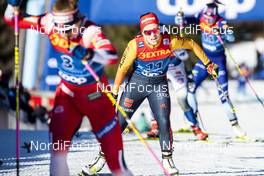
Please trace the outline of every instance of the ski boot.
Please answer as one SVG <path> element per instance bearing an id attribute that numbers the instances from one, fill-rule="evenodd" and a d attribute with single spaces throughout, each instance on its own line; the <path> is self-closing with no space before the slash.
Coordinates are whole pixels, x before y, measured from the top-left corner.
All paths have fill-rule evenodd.
<path id="1" fill-rule="evenodd" d="M 172 152 L 162 152 L 162 164 L 163 166 L 170 175 L 175 176 L 173 175 L 178 175 L 179 173 L 179 172 L 174 163 L 172 157 Z"/>
<path id="2" fill-rule="evenodd" d="M 202 131 L 199 126 L 195 125 L 190 127 L 192 128 L 194 134 L 196 135 L 199 140 L 206 140 L 208 138 L 208 134 Z"/>
<path id="3" fill-rule="evenodd" d="M 246 138 L 246 132 L 242 130 L 242 129 L 238 123 L 237 121 L 236 123 L 232 124 L 232 127 L 234 134 L 235 132 L 236 138 L 242 138 L 240 139 Z"/>
<path id="4" fill-rule="evenodd" d="M 158 138 L 159 136 L 158 124 L 156 120 L 152 119 L 154 120 L 151 120 L 151 127 L 150 131 L 147 132 L 147 137 L 152 138 Z"/>
<path id="5" fill-rule="evenodd" d="M 91 164 L 86 165 L 82 170 L 82 173 L 79 175 L 86 176 L 90 175 L 94 175 L 99 172 L 100 172 L 106 163 L 106 160 L 103 152 L 100 151 L 98 155 L 91 163 Z"/>

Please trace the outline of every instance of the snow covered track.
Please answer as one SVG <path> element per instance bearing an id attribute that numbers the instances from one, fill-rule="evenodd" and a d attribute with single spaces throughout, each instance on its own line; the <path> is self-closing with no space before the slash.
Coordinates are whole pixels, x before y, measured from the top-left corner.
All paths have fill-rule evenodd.
<path id="1" fill-rule="evenodd" d="M 264 118 L 264 113 L 261 107 L 255 99 L 249 95 L 247 99 L 243 98 L 237 98 L 234 96 L 235 90 L 235 86 L 231 81 L 230 90 L 231 97 L 236 108 L 241 125 L 249 135 L 250 140 L 246 141 L 233 140 L 233 134 L 232 130 L 221 105 L 218 101 L 215 89 L 215 85 L 209 82 L 203 85 L 210 90 L 210 94 L 202 89 L 198 95 L 198 101 L 200 101 L 200 110 L 204 125 L 209 134 L 209 142 L 198 142 L 192 134 L 174 134 L 174 152 L 173 156 L 176 166 L 179 168 L 181 175 L 192 176 L 255 176 L 264 175 L 264 134 L 263 130 Z M 21 131 L 21 147 L 21 176 L 45 176 L 49 175 L 49 151 L 44 144 L 50 143 L 47 131 Z M 129 167 L 135 175 L 162 175 L 162 172 L 140 141 L 132 134 L 122 136 L 125 141 L 125 158 Z M 87 132 L 81 132 L 80 135 L 76 135 L 73 142 L 74 146 L 68 156 L 68 160 L 71 174 L 75 176 L 80 172 L 82 167 L 96 156 L 98 151 L 98 144 L 91 133 Z M 14 176 L 16 171 L 15 148 L 15 131 L 11 130 L 0 130 L 0 160 L 3 164 L 0 163 L 0 176 Z M 173 129 L 175 130 L 182 126 L 182 112 L 176 103 L 175 93 L 171 90 L 172 102 L 172 107 L 171 120 Z M 44 150 L 37 150 L 33 147 L 29 154 L 26 147 L 31 141 L 35 142 L 39 141 L 39 145 Z M 135 119 L 139 118 L 141 112 L 145 112 L 148 118 L 148 106 L 145 102 L 135 114 Z M 148 141 L 156 153 L 160 156 L 160 148 L 158 140 L 150 140 Z M 258 92 L 264 97 L 263 86 L 261 82 L 255 85 Z M 102 175 L 108 175 L 110 170 L 106 167 L 101 171 Z"/>
<path id="2" fill-rule="evenodd" d="M 211 135 L 211 140 L 216 142 L 204 142 L 194 141 L 195 138 L 190 134 L 174 134 L 174 148 L 175 146 L 174 158 L 178 168 L 180 169 L 182 175 L 195 175 L 199 176 L 208 175 L 224 175 L 228 176 L 249 175 L 264 175 L 264 145 L 263 141 L 257 142 L 239 142 L 228 140 L 227 136 L 221 135 Z M 160 175 L 162 174 L 161 170 L 157 167 L 155 162 L 140 142 L 136 140 L 136 136 L 130 134 L 128 135 L 124 135 L 125 143 L 125 157 L 130 168 L 134 173 L 136 175 Z M 70 166 L 71 174 L 76 176 L 80 171 L 82 166 L 96 155 L 98 151 L 98 146 L 91 133 L 82 133 L 79 137 L 75 137 L 74 142 L 83 146 L 83 148 L 72 149 L 68 157 L 68 161 Z M 25 148 L 22 148 L 21 167 L 21 176 L 41 175 L 48 175 L 49 171 L 49 150 L 37 151 L 33 149 L 29 154 Z M 15 169 L 16 159 L 15 161 L 14 131 L 1 131 L 0 138 L 2 142 L 4 137 L 7 137 L 7 141 L 1 144 L 0 159 L 3 163 L 0 169 L 0 175 L 15 175 L 16 167 Z M 21 142 L 27 142 L 31 140 L 44 142 L 48 142 L 48 136 L 47 132 L 35 132 L 23 131 L 21 137 Z M 160 154 L 158 140 L 149 140 L 150 144 L 157 153 Z M 102 171 L 103 175 L 110 172 L 106 166 Z M 230 141 L 227 143 L 224 141 Z M 95 145 L 89 145 L 93 143 Z"/>

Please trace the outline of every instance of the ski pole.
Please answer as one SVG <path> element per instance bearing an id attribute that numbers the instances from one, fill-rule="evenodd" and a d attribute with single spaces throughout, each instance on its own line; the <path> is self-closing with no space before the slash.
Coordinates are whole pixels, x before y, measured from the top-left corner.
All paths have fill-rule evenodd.
<path id="1" fill-rule="evenodd" d="M 184 29 L 184 22 L 183 18 L 184 20 L 184 14 L 183 9 L 181 6 L 180 9 L 178 13 L 177 14 L 176 18 L 178 17 L 182 19 L 182 22 L 179 24 L 180 28 L 180 37 L 183 37 L 183 34 L 182 29 Z M 203 130 L 204 131 L 206 131 L 204 127 L 204 124 L 200 115 L 199 111 L 197 109 L 197 118 L 200 123 L 201 127 Z M 186 123 L 186 121 L 183 122 Z"/>
<path id="2" fill-rule="evenodd" d="M 221 92 L 227 101 L 231 108 L 231 113 L 233 113 L 233 115 L 236 111 L 234 106 L 226 93 L 225 93 L 216 77 L 212 75 L 213 78 L 216 83 L 218 88 Z M 246 139 L 251 141 L 251 140 L 247 135 L 246 135 L 245 135 L 241 138 Z M 254 140 L 252 140 L 252 141 L 256 141 Z"/>
<path id="3" fill-rule="evenodd" d="M 181 6 L 180 9 L 178 13 L 177 12 L 177 16 L 178 16 L 183 19 L 184 18 L 184 14 L 183 9 Z M 184 28 L 183 21 L 182 21 L 179 26 L 180 26 L 180 37 L 183 37 L 182 29 Z"/>
<path id="4" fill-rule="evenodd" d="M 20 123 L 19 125 L 20 119 L 20 100 L 19 102 L 20 96 L 20 68 L 19 49 L 19 28 L 18 24 L 19 20 L 19 11 L 18 7 L 14 7 L 14 28 L 15 42 L 14 51 L 14 55 L 15 69 L 14 67 L 15 73 L 15 78 L 16 96 L 16 168 L 17 176 L 19 176 L 19 172 L 20 166 L 19 168 L 20 156 Z"/>
<path id="5" fill-rule="evenodd" d="M 256 92 L 248 78 L 244 75 L 240 68 L 240 67 L 232 55 L 230 49 L 229 50 L 226 46 L 225 48 L 225 45 L 220 35 L 218 34 L 217 33 L 217 37 L 220 42 L 227 52 L 229 56 L 235 65 L 240 75 L 245 78 L 246 82 L 247 83 L 254 94 L 255 96 L 262 106 L 263 110 L 264 108 L 264 104 L 260 97 L 258 96 L 257 92 Z"/>
<path id="6" fill-rule="evenodd" d="M 235 108 L 230 99 L 226 93 L 226 91 L 225 93 L 222 87 L 217 79 L 217 76 L 216 76 L 212 74 L 213 75 L 211 75 L 215 82 L 219 91 L 220 91 L 225 98 L 228 104 L 230 105 L 231 109 L 231 113 L 235 114 L 234 113 L 236 112 Z"/>
<path id="7" fill-rule="evenodd" d="M 197 114 L 197 118 L 199 122 L 200 126 L 204 132 L 208 133 L 204 125 L 203 121 L 201 117 L 201 115 L 198 109 Z"/>
<path id="8" fill-rule="evenodd" d="M 90 73 L 95 80 L 99 85 L 99 88 L 100 86 L 102 92 L 106 94 L 106 95 L 112 103 L 113 105 L 117 107 L 118 111 L 122 114 L 123 118 L 125 119 L 129 126 L 136 135 L 149 151 L 161 168 L 165 174 L 167 176 L 169 176 L 170 175 L 166 169 L 165 169 L 155 153 L 146 140 L 144 140 L 144 139 L 131 120 L 128 117 L 126 113 L 123 109 L 117 102 L 111 93 L 105 90 L 103 90 L 103 87 L 102 82 L 101 82 L 99 77 L 95 72 L 90 66 L 87 61 L 83 61 L 83 63 L 86 68 Z"/>
<path id="9" fill-rule="evenodd" d="M 182 19 L 184 18 L 184 14 L 183 9 L 181 6 L 180 9 L 176 16 L 176 19 L 178 17 Z M 179 25 L 180 29 L 180 37 L 183 37 L 182 29 L 184 28 L 183 22 L 182 21 Z M 185 127 L 184 128 L 189 126 L 185 117 L 183 117 L 183 122 Z"/>

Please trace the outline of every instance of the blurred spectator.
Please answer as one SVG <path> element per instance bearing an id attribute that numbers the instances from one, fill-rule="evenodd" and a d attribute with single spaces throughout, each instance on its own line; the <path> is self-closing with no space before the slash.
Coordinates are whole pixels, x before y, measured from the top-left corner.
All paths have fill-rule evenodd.
<path id="1" fill-rule="evenodd" d="M 47 112 L 46 108 L 42 106 L 38 106 L 34 108 L 29 104 L 29 103 L 31 96 L 29 92 L 20 84 L 20 109 L 26 112 L 27 118 L 27 122 L 33 124 L 35 123 L 37 118 L 40 119 L 41 122 L 46 123 L 48 118 L 47 117 Z M 8 80 L 3 73 L 1 69 L 0 72 L 0 107 L 3 108 L 10 109 L 14 111 L 16 110 L 16 88 L 14 87 L 9 88 L 8 84 Z"/>
<path id="2" fill-rule="evenodd" d="M 257 65 L 255 69 L 256 73 L 253 76 L 254 79 L 264 79 L 264 38 L 257 38 L 255 42 L 256 46 L 257 53 L 258 59 Z"/>
<path id="3" fill-rule="evenodd" d="M 7 97 L 8 85 L 8 81 L 5 80 L 2 70 L 0 70 L 0 106 L 3 107 L 8 107 L 9 105 L 9 103 Z"/>
<path id="4" fill-rule="evenodd" d="M 242 73 L 238 75 L 238 85 L 237 89 L 238 93 L 242 95 L 246 95 L 247 93 L 246 89 L 246 85 L 247 79 L 248 79 L 250 75 L 250 71 L 248 66 L 244 63 L 243 63 L 239 65 L 241 72 Z"/>
<path id="5" fill-rule="evenodd" d="M 2 70 L 0 70 L 0 129 L 6 129 L 8 125 L 8 120 L 7 118 L 8 114 L 9 102 L 7 96 L 8 85 L 5 80 L 4 78 L 5 76 L 3 74 Z M 0 164 L 1 166 L 1 161 Z"/>
<path id="6" fill-rule="evenodd" d="M 29 104 L 31 96 L 29 92 L 20 84 L 19 89 L 20 87 L 20 109 L 27 113 L 27 119 L 29 123 L 35 123 L 37 118 L 39 118 L 44 124 L 47 120 L 47 112 L 46 108 L 42 106 L 37 106 L 34 110 L 33 107 Z M 10 108 L 15 111 L 16 109 L 16 89 L 15 87 L 11 87 L 8 91 L 8 98 L 9 100 Z"/>
<path id="7" fill-rule="evenodd" d="M 262 53 L 261 54 L 258 50 L 257 52 L 258 58 L 258 62 L 255 75 L 256 79 L 264 79 L 264 52 Z"/>

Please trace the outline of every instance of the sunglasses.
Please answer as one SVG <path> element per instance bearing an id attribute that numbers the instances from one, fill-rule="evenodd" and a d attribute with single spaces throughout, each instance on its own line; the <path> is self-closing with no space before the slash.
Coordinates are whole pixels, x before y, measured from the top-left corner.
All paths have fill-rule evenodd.
<path id="1" fill-rule="evenodd" d="M 145 30 L 143 31 L 144 35 L 148 35 L 148 36 L 152 34 L 152 33 L 156 35 L 157 34 L 160 32 L 158 28 L 150 30 Z"/>

